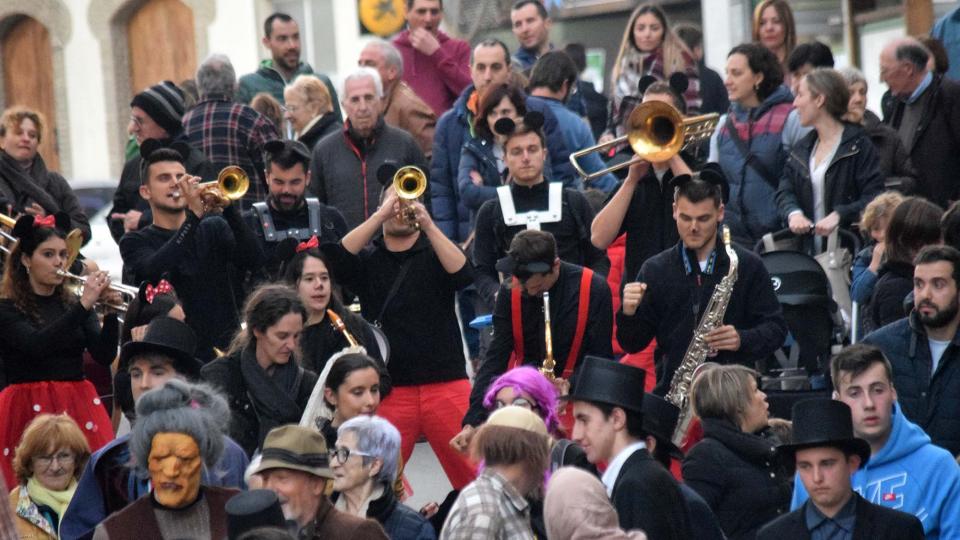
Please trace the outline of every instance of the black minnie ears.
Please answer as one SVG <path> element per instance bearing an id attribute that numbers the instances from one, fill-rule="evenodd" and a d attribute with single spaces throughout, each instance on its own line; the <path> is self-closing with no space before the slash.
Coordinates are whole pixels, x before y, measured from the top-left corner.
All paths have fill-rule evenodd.
<path id="1" fill-rule="evenodd" d="M 169 144 L 166 144 L 156 139 L 146 139 L 140 146 L 140 154 L 141 158 L 146 159 L 156 150 L 164 148 L 168 148 L 179 153 L 185 163 L 191 152 L 190 146 L 186 143 L 181 141 L 177 141 Z"/>
<path id="2" fill-rule="evenodd" d="M 689 86 L 689 79 L 684 73 L 678 72 L 674 72 L 669 78 L 667 82 L 671 89 L 675 91 L 678 95 L 682 96 Z M 661 80 L 651 75 L 645 75 L 638 81 L 638 95 L 641 97 L 652 84 Z"/>
<path id="3" fill-rule="evenodd" d="M 12 230 L 12 235 L 18 239 L 31 238 L 35 229 L 47 227 L 55 228 L 65 233 L 71 229 L 71 220 L 68 214 L 64 212 L 58 212 L 41 218 L 36 218 L 31 215 L 24 215 L 18 218 Z"/>
<path id="4" fill-rule="evenodd" d="M 675 188 L 681 190 L 689 183 L 695 181 L 701 181 L 719 187 L 721 191 L 721 199 L 724 204 L 729 200 L 729 186 L 725 176 L 719 164 L 711 162 L 705 164 L 701 170 L 691 175 L 685 174 L 674 177 L 671 181 L 671 185 Z"/>
<path id="5" fill-rule="evenodd" d="M 545 122 L 545 117 L 540 111 L 528 111 L 521 120 L 526 128 L 533 131 L 537 131 L 541 129 Z M 510 135 L 516 131 L 518 127 L 516 122 L 509 118 L 501 118 L 494 123 L 494 131 L 498 134 L 506 136 Z"/>
<path id="6" fill-rule="evenodd" d="M 392 184 L 394 176 L 399 169 L 400 168 L 397 162 L 392 160 L 388 160 L 378 167 L 376 174 L 377 179 L 382 186 L 385 187 Z"/>
<path id="7" fill-rule="evenodd" d="M 308 160 L 311 158 L 310 150 L 300 141 L 274 139 L 265 143 L 263 147 L 264 152 L 274 155 L 279 154 L 288 149 L 302 158 Z"/>

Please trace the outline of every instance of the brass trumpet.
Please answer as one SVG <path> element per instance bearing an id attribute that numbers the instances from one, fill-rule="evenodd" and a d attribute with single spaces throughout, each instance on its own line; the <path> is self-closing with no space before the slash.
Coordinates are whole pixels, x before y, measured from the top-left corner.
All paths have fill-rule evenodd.
<path id="1" fill-rule="evenodd" d="M 415 211 L 411 203 L 421 197 L 426 190 L 427 186 L 427 178 L 424 172 L 419 168 L 415 166 L 404 166 L 397 170 L 393 177 L 393 186 L 400 200 L 400 217 L 409 224 L 419 228 Z"/>
<path id="2" fill-rule="evenodd" d="M 139 290 L 135 287 L 119 284 L 111 283 L 108 287 L 108 289 L 119 293 L 123 298 L 123 303 L 119 304 L 97 303 L 100 305 L 125 313 L 129 304 L 137 297 Z M 73 292 L 78 297 L 82 295 L 82 287 L 86 285 L 87 280 L 87 276 L 80 276 L 64 270 L 58 270 L 57 275 L 63 277 L 67 280 L 74 282 Z"/>
<path id="3" fill-rule="evenodd" d="M 205 204 L 221 208 L 228 206 L 234 201 L 243 198 L 249 188 L 249 178 L 244 170 L 238 166 L 229 166 L 222 169 L 218 175 L 217 180 L 199 183 L 196 188 Z M 174 192 L 175 198 L 182 195 L 178 192 Z"/>
<path id="4" fill-rule="evenodd" d="M 708 139 L 714 131 L 719 120 L 719 114 L 713 113 L 687 118 L 683 118 L 674 106 L 664 102 L 651 101 L 642 103 L 631 112 L 627 124 L 627 134 L 606 143 L 595 145 L 570 154 L 570 162 L 585 181 L 625 168 L 641 161 L 664 162 L 688 146 Z M 627 141 L 636 154 L 634 159 L 591 173 L 586 172 L 577 159 L 594 151 L 599 151 Z"/>

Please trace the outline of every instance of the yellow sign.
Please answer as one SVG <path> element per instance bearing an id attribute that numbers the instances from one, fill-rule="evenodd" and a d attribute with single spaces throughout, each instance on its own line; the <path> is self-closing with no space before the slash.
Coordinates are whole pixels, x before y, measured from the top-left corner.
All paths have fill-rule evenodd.
<path id="1" fill-rule="evenodd" d="M 405 0 L 359 0 L 358 8 L 360 20 L 364 27 L 371 32 L 382 37 L 388 37 L 401 30 L 405 23 Z"/>

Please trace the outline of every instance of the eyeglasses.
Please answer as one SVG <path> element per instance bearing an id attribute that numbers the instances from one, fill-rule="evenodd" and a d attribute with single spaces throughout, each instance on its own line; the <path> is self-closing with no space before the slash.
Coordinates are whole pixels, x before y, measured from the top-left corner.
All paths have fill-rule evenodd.
<path id="1" fill-rule="evenodd" d="M 57 461 L 64 466 L 69 466 L 73 464 L 75 460 L 75 455 L 70 452 L 61 452 L 55 455 L 35 456 L 33 459 L 36 464 L 45 469 L 50 467 L 55 459 Z"/>
<path id="2" fill-rule="evenodd" d="M 134 124 L 137 128 L 142 128 L 143 126 L 143 119 L 137 116 L 131 114 L 130 118 L 130 122 Z"/>
<path id="3" fill-rule="evenodd" d="M 532 411 L 537 408 L 536 405 L 529 400 L 522 397 L 518 397 L 508 403 L 500 400 L 496 400 L 496 408 L 499 409 L 510 405 L 515 406 L 521 407 Z"/>
<path id="4" fill-rule="evenodd" d="M 352 450 L 346 447 L 338 447 L 329 451 L 329 457 L 332 462 L 335 458 L 338 463 L 343 464 L 353 455 L 367 457 L 373 457 L 372 454 L 360 452 L 361 451 Z"/>

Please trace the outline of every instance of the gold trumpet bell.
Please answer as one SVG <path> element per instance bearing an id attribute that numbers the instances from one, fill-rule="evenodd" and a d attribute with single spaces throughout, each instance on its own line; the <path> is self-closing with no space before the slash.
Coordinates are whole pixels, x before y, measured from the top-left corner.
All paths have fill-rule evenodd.
<path id="1" fill-rule="evenodd" d="M 422 196 L 426 189 L 427 185 L 427 181 L 425 173 L 419 168 L 415 166 L 404 166 L 397 170 L 393 178 L 393 185 L 399 197 L 406 200 L 415 200 Z"/>
<path id="2" fill-rule="evenodd" d="M 244 170 L 238 166 L 228 166 L 221 170 L 216 181 L 205 182 L 198 184 L 197 188 L 210 195 L 217 200 L 218 206 L 227 206 L 232 202 L 243 198 L 249 188 L 250 181 L 248 176 Z"/>

